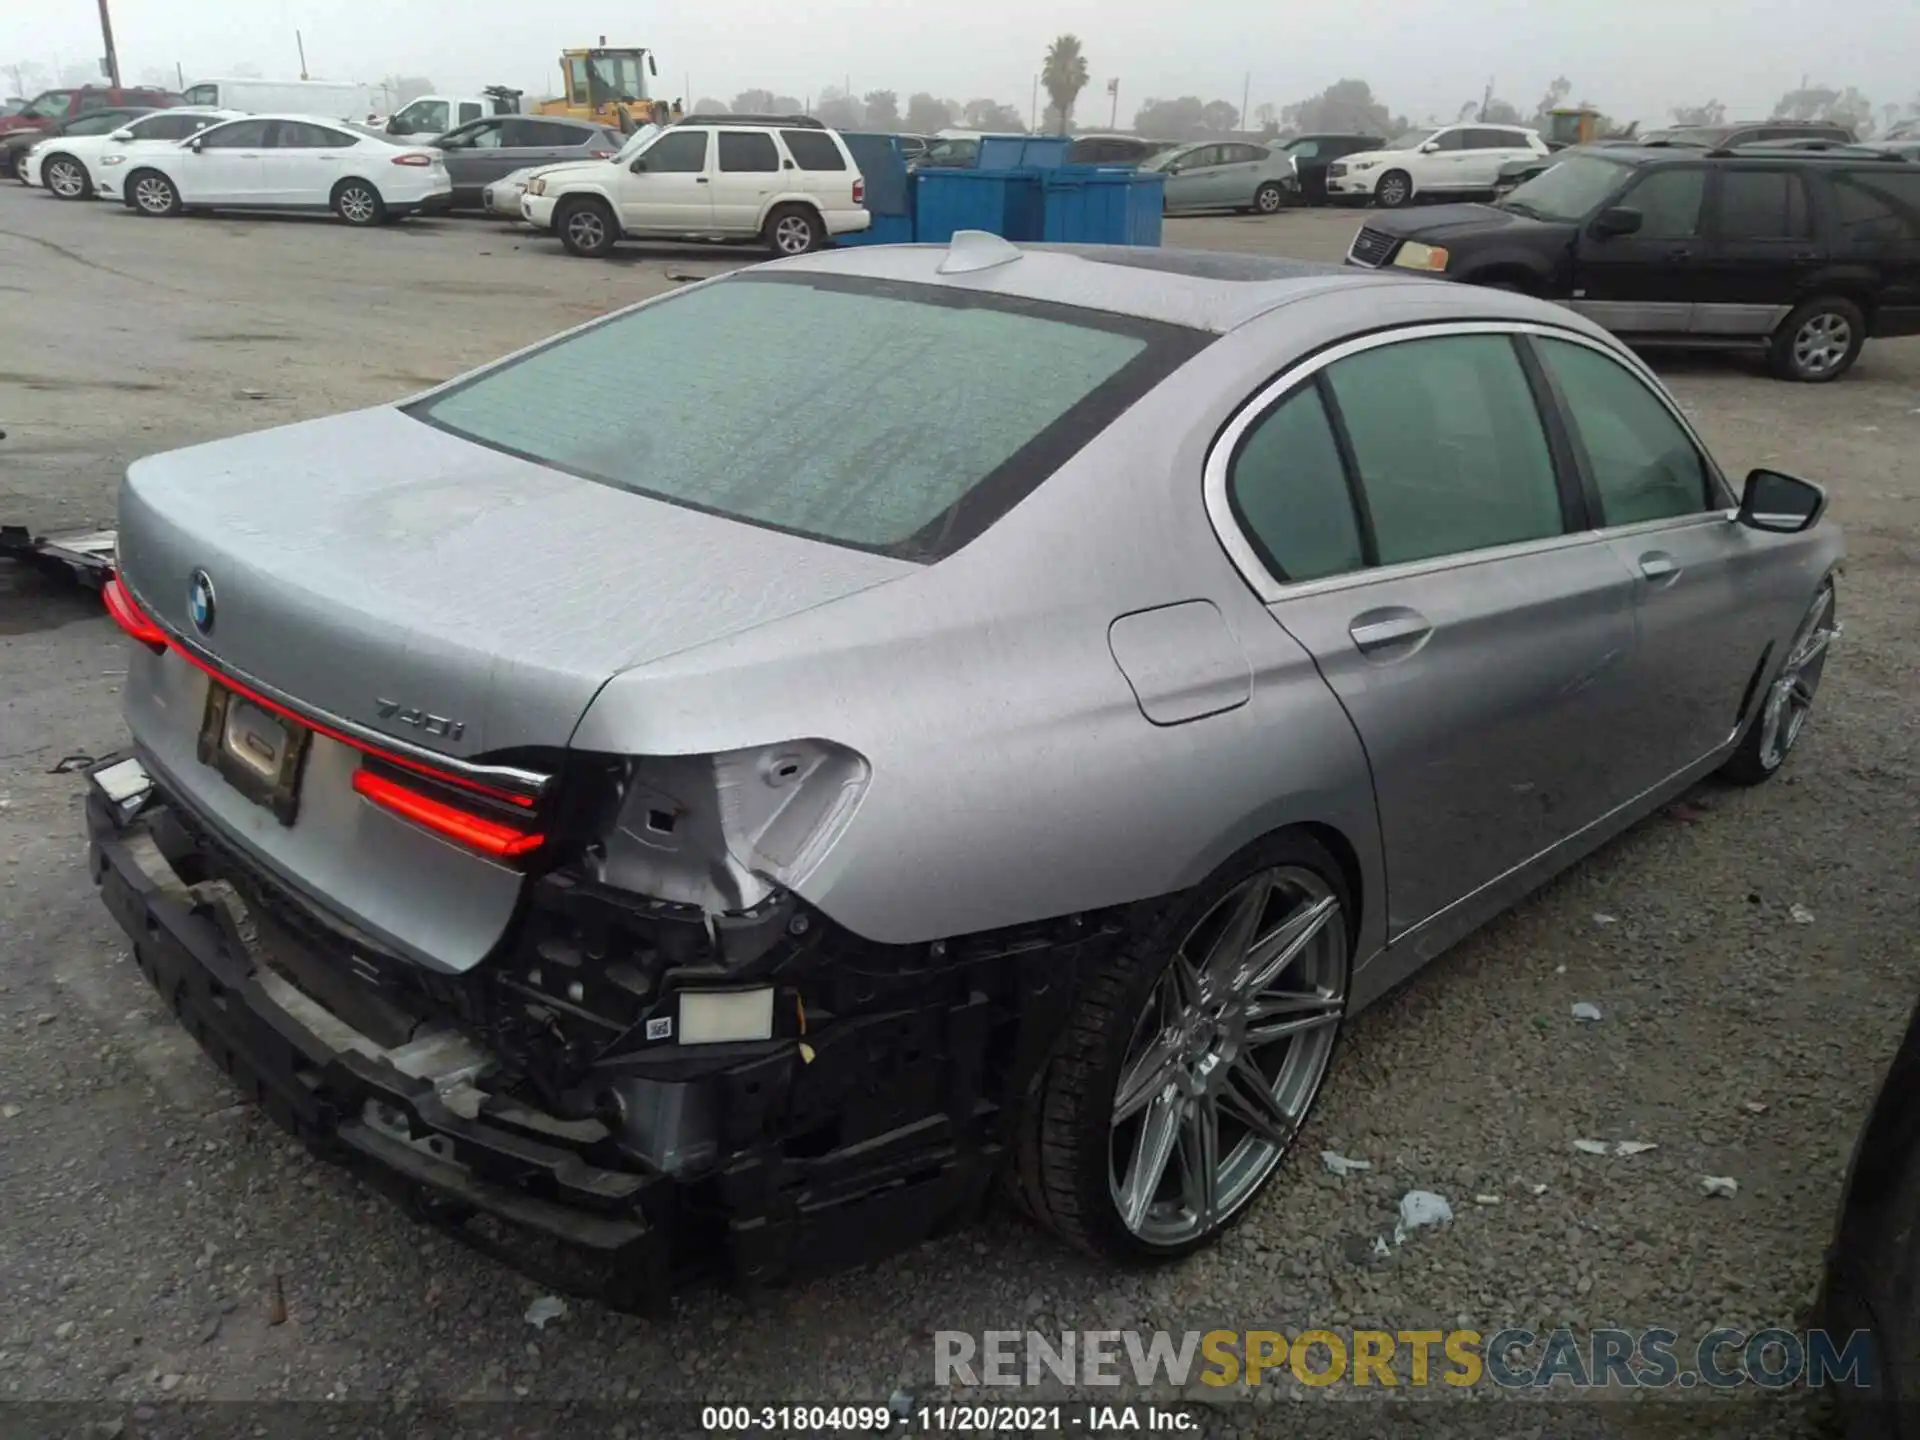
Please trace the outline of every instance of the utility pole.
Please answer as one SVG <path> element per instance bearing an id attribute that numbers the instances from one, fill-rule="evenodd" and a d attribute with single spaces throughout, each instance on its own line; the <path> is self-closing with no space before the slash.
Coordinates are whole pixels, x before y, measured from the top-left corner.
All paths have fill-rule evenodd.
<path id="1" fill-rule="evenodd" d="M 1250 98 L 1250 71 L 1245 77 L 1243 85 L 1243 102 L 1239 112 L 1238 128 L 1244 131 L 1248 130 L 1247 117 L 1247 109 Z"/>
<path id="2" fill-rule="evenodd" d="M 309 76 L 304 51 L 303 37 L 300 31 L 296 28 L 296 43 L 299 55 L 300 65 L 300 77 L 302 81 L 308 80 Z"/>
<path id="3" fill-rule="evenodd" d="M 101 68 L 112 87 L 119 88 L 121 84 L 119 64 L 112 31 L 108 0 L 98 0 L 98 9 L 104 47 Z"/>
<path id="4" fill-rule="evenodd" d="M 1037 133 L 1038 129 L 1038 95 L 1040 78 L 1037 74 L 1033 79 L 1032 86 L 1032 98 L 1030 104 L 1030 116 L 1029 131 Z"/>
<path id="5" fill-rule="evenodd" d="M 1117 109 L 1119 90 L 1119 78 L 1109 80 L 1107 89 L 1110 97 L 1110 130 L 1117 130 Z"/>
<path id="6" fill-rule="evenodd" d="M 177 61 L 176 66 L 177 88 L 182 91 L 185 91 L 183 65 Z"/>

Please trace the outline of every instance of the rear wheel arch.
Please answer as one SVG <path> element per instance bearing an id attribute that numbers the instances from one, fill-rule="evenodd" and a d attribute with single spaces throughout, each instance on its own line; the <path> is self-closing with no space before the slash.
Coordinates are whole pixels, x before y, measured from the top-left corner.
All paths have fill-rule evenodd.
<path id="1" fill-rule="evenodd" d="M 811 225 L 814 238 L 810 249 L 816 249 L 825 244 L 830 237 L 821 208 L 814 197 L 784 197 L 770 205 L 763 215 L 759 234 L 776 254 L 783 256 L 807 252 L 783 248 L 776 237 L 783 220 L 797 217 L 806 219 Z"/>

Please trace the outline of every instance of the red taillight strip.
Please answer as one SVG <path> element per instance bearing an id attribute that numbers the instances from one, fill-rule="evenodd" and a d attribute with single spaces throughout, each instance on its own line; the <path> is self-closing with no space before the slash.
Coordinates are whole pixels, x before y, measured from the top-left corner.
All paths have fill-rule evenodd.
<path id="1" fill-rule="evenodd" d="M 259 706 L 359 752 L 458 789 L 531 810 L 538 804 L 550 778 L 524 771 L 528 790 L 509 789 L 468 778 L 453 768 L 414 758 L 402 750 L 358 737 L 306 710 L 276 699 L 195 652 L 188 643 L 162 629 L 137 603 L 117 576 L 102 588 L 106 606 L 115 621 L 132 637 L 159 653 L 169 648 L 219 684 Z"/>
<path id="2" fill-rule="evenodd" d="M 375 804 L 423 828 L 492 858 L 509 859 L 530 854 L 546 842 L 543 834 L 523 830 L 467 812 L 424 795 L 364 767 L 355 772 L 352 783 L 354 791 Z"/>
<path id="3" fill-rule="evenodd" d="M 111 617 L 128 636 L 158 653 L 164 652 L 169 642 L 167 634 L 141 610 L 128 593 L 117 577 L 107 580 L 102 589 L 104 605 Z"/>

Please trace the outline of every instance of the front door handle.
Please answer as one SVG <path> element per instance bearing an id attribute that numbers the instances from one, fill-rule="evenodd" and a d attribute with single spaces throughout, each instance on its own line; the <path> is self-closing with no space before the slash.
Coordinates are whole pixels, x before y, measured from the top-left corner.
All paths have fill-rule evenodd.
<path id="1" fill-rule="evenodd" d="M 1394 613 L 1359 617 L 1350 625 L 1349 634 L 1357 648 L 1364 653 L 1371 653 L 1420 641 L 1432 633 L 1431 623 L 1423 616 L 1411 610 L 1400 610 Z"/>
<path id="2" fill-rule="evenodd" d="M 1642 575 L 1651 580 L 1670 579 L 1679 573 L 1677 565 L 1671 556 L 1663 552 L 1649 552 L 1639 558 L 1638 564 Z"/>
<path id="3" fill-rule="evenodd" d="M 696 183 L 703 184 L 702 185 L 710 183 L 708 177 L 701 176 L 703 177 L 696 177 Z"/>
<path id="4" fill-rule="evenodd" d="M 1682 260 L 1691 259 L 1693 252 L 1690 247 L 1681 246 L 1670 249 L 1665 257 L 1670 260 Z"/>

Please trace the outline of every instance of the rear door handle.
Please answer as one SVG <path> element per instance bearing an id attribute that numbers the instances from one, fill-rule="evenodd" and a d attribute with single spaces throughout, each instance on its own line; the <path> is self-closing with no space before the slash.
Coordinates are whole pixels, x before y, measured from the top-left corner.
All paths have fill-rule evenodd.
<path id="1" fill-rule="evenodd" d="M 1673 248 L 1668 251 L 1666 258 L 1673 260 L 1681 260 L 1690 259 L 1693 254 L 1691 248 L 1682 246 Z"/>
<path id="2" fill-rule="evenodd" d="M 1639 558 L 1638 564 L 1642 575 L 1651 580 L 1672 578 L 1679 573 L 1679 568 L 1671 556 L 1663 552 L 1650 552 Z"/>
<path id="3" fill-rule="evenodd" d="M 700 176 L 702 177 L 696 177 L 696 183 L 703 184 L 708 184 L 709 181 L 708 177 Z"/>
<path id="4" fill-rule="evenodd" d="M 1357 648 L 1365 654 L 1422 640 L 1432 632 L 1431 622 L 1411 609 L 1374 617 L 1360 616 L 1350 625 L 1349 634 Z"/>

